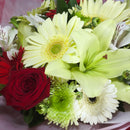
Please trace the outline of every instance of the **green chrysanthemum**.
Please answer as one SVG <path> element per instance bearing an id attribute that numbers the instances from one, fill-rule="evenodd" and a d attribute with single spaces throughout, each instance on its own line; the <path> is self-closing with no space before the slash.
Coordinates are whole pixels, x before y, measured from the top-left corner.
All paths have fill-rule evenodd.
<path id="1" fill-rule="evenodd" d="M 50 123 L 52 122 L 57 125 L 58 125 L 59 123 L 62 128 L 67 128 L 70 122 L 72 124 L 78 125 L 78 123 L 75 115 L 73 105 L 74 107 L 74 101 L 76 97 L 74 92 L 73 88 L 71 88 L 67 83 L 65 84 L 60 84 L 60 86 L 59 87 L 55 87 L 54 90 L 53 94 L 50 98 L 50 106 L 47 112 L 47 114 L 46 118 L 50 121 Z"/>

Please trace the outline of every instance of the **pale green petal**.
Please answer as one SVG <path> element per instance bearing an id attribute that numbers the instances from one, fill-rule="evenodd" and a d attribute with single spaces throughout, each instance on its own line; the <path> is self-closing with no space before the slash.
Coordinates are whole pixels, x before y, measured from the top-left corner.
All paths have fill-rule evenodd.
<path id="1" fill-rule="evenodd" d="M 77 46 L 78 52 L 79 50 L 80 60 L 80 70 L 82 71 L 86 70 L 86 68 L 85 63 L 86 65 L 91 63 L 92 62 L 91 58 L 92 60 L 92 56 L 94 56 L 99 50 L 99 42 L 97 38 L 94 34 L 87 32 L 85 30 L 81 30 L 77 32 L 74 32 L 72 36 Z"/>
<path id="2" fill-rule="evenodd" d="M 64 12 L 65 13 L 59 14 L 59 13 L 55 15 L 54 14 L 53 23 L 55 27 L 57 35 L 58 34 L 65 34 L 67 25 L 67 20 L 68 14 Z"/>
<path id="3" fill-rule="evenodd" d="M 49 17 L 48 19 L 47 19 L 43 22 L 41 26 L 38 27 L 38 31 L 42 36 L 43 37 L 46 39 L 48 39 L 56 34 L 56 32 L 54 24 Z"/>
<path id="4" fill-rule="evenodd" d="M 88 13 L 90 16 L 93 15 L 93 10 L 94 4 L 94 0 L 89 0 L 88 3 Z"/>
<path id="5" fill-rule="evenodd" d="M 42 37 L 43 36 L 37 33 L 34 33 L 34 34 L 26 38 L 26 41 L 32 44 L 37 46 L 40 45 L 41 47 L 41 45 L 46 43 L 46 40 Z"/>
<path id="6" fill-rule="evenodd" d="M 60 60 L 57 61 L 51 62 L 50 62 L 47 66 L 45 70 L 45 74 L 52 76 L 60 77 L 61 78 L 70 80 L 72 76 L 71 77 L 71 73 L 69 69 L 71 67 L 69 65 L 65 63 Z"/>
<path id="7" fill-rule="evenodd" d="M 130 50 L 128 49 L 117 49 L 119 50 L 112 51 L 108 51 L 101 53 L 96 57 L 94 62 L 93 65 L 90 65 L 94 67 L 94 71 L 96 71 L 104 73 L 104 75 L 108 77 L 109 78 L 113 78 L 119 76 L 124 72 L 122 71 L 129 70 L 130 70 Z M 96 63 L 99 59 L 101 59 L 100 61 Z M 95 68 L 94 66 L 95 63 Z"/>
<path id="8" fill-rule="evenodd" d="M 62 58 L 62 60 L 68 63 L 79 63 L 80 59 L 78 51 L 76 47 L 74 46 L 73 46 L 69 48 L 66 52 Z"/>
<path id="9" fill-rule="evenodd" d="M 115 18 L 115 20 L 117 23 L 125 20 L 130 17 L 130 8 L 125 10 L 119 15 L 119 16 Z"/>
<path id="10" fill-rule="evenodd" d="M 109 14 L 110 18 L 114 18 L 120 15 L 126 6 L 126 5 L 125 1 L 124 3 L 122 3 L 119 1 L 118 1 L 113 4 L 115 5 L 111 5 L 112 7 L 112 9 L 108 11 L 108 16 Z"/>
<path id="11" fill-rule="evenodd" d="M 112 20 L 107 20 L 101 23 L 95 28 L 94 28 L 93 32 L 98 38 L 100 42 L 100 50 L 103 51 L 107 50 L 108 49 L 111 42 L 112 38 L 113 37 L 116 26 L 115 22 Z"/>
<path id="12" fill-rule="evenodd" d="M 73 31 L 77 31 L 83 27 L 84 23 L 84 22 L 80 20 L 80 17 L 79 19 L 76 15 L 75 17 L 72 17 L 69 21 L 67 27 L 67 32 L 66 32 L 68 37 L 70 37 Z"/>
<path id="13" fill-rule="evenodd" d="M 80 85 L 81 86 L 83 90 L 86 94 L 88 97 L 96 97 L 100 95 L 103 89 L 103 88 L 105 85 L 107 81 L 107 79 L 99 74 L 99 73 L 94 72 L 90 71 L 86 73 L 83 73 L 79 71 L 72 71 L 72 74 L 73 76 Z"/>
<path id="14" fill-rule="evenodd" d="M 116 85 L 115 86 L 117 89 L 117 99 L 122 101 L 125 102 L 129 103 L 130 105 L 130 86 L 118 81 L 114 81 L 111 83 Z"/>

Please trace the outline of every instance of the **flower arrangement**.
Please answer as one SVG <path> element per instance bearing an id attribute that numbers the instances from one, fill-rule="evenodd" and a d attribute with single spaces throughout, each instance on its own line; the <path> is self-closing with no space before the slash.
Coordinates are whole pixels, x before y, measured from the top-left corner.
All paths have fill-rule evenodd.
<path id="1" fill-rule="evenodd" d="M 128 8 L 128 2 L 124 2 L 109 0 L 105 1 L 99 0 L 57 0 L 57 4 L 52 0 L 44 0 L 40 7 L 29 12 L 25 15 L 19 16 L 15 16 L 10 19 L 11 26 L 0 27 L 0 94 L 4 96 L 7 104 L 23 114 L 25 122 L 30 126 L 33 126 L 46 120 L 50 123 L 53 123 L 67 129 L 70 124 L 78 125 L 79 121 L 93 125 L 99 123 L 103 123 L 112 118 L 113 115 L 116 111 L 121 110 L 123 101 L 130 104 L 130 26 L 130 8 Z"/>

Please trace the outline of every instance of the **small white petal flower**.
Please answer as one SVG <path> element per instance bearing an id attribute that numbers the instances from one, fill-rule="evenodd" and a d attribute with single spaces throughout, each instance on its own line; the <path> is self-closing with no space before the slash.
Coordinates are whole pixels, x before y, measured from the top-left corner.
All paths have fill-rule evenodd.
<path id="1" fill-rule="evenodd" d="M 130 25 L 127 25 L 126 22 L 121 22 L 117 24 L 116 31 L 114 37 L 112 41 L 112 44 L 110 46 L 111 49 L 115 49 L 113 48 L 112 47 L 112 46 L 118 48 L 125 46 L 129 44 L 130 44 Z"/>
<path id="2" fill-rule="evenodd" d="M 30 23 L 29 25 L 35 25 L 33 26 L 37 27 L 41 24 L 42 24 L 43 21 L 44 23 L 44 19 L 42 19 L 38 14 L 32 15 L 31 13 L 30 16 L 25 16 Z"/>
<path id="3" fill-rule="evenodd" d="M 11 60 L 13 55 L 14 57 L 16 52 L 17 53 L 18 53 L 17 46 L 17 45 L 13 43 L 14 41 L 14 39 L 17 33 L 17 30 L 15 29 L 13 29 L 9 26 L 1 27 L 0 25 L 0 46 L 3 50 L 4 51 L 8 52 L 7 53 L 8 58 Z"/>
<path id="4" fill-rule="evenodd" d="M 90 123 L 91 125 L 99 123 L 103 123 L 104 122 L 108 120 L 106 119 L 111 119 L 112 117 L 112 113 L 115 113 L 117 109 L 118 105 L 118 101 L 114 98 L 116 98 L 116 94 L 117 90 L 113 84 L 112 85 L 110 79 L 107 84 L 105 86 L 100 96 L 91 98 L 92 97 L 87 97 L 83 92 L 83 98 L 80 100 L 76 100 L 75 103 L 75 110 L 78 118 L 79 118 L 85 123 Z"/>

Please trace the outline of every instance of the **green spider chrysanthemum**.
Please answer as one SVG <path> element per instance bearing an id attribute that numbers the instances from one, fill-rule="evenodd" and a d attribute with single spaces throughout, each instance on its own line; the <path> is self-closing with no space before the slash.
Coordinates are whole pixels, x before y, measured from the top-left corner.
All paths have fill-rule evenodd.
<path id="1" fill-rule="evenodd" d="M 78 125 L 78 123 L 75 115 L 73 105 L 74 107 L 74 101 L 76 97 L 74 91 L 74 89 L 66 83 L 64 84 L 60 84 L 58 88 L 57 85 L 54 89 L 53 95 L 50 98 L 50 105 L 48 110 L 47 113 L 46 120 L 47 118 L 50 122 L 50 123 L 52 122 L 57 125 L 58 125 L 59 123 L 62 128 L 67 128 L 70 123 L 73 124 Z"/>

